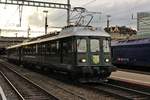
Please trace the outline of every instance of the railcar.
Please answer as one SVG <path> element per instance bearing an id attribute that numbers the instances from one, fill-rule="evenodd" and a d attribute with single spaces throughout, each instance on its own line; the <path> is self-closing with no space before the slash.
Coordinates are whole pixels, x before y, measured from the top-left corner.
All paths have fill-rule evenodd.
<path id="1" fill-rule="evenodd" d="M 60 72 L 64 72 L 71 75 L 71 76 L 76 77 L 79 79 L 83 79 L 87 81 L 94 80 L 104 80 L 108 77 L 110 76 L 111 72 L 116 70 L 116 67 L 113 66 L 111 62 L 110 43 L 110 35 L 103 30 L 103 29 L 91 27 L 92 26 L 67 26 L 62 29 L 57 35 L 43 38 L 32 41 L 30 41 L 16 45 L 8 47 L 7 50 L 7 57 L 10 61 L 17 62 L 23 64 L 37 65 L 41 66 L 41 69 L 49 69 L 54 70 Z"/>
<path id="2" fill-rule="evenodd" d="M 146 39 L 135 39 L 131 40 L 121 41 L 112 42 L 111 48 L 112 50 L 112 63 L 117 66 L 118 64 L 118 66 L 122 65 L 121 66 L 133 68 L 134 67 L 142 68 L 143 67 L 148 67 L 146 68 L 150 67 L 150 52 L 149 54 L 150 48 L 150 39 L 148 38 L 144 38 Z"/>

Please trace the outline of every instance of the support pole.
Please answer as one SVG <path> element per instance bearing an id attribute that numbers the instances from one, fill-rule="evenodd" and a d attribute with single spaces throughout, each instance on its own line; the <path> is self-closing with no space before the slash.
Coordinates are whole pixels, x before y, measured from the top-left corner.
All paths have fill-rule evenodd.
<path id="1" fill-rule="evenodd" d="M 30 26 L 28 26 L 27 34 L 27 38 L 29 38 L 30 34 L 30 29 L 31 31 Z"/>
<path id="2" fill-rule="evenodd" d="M 67 12 L 67 24 L 69 27 L 70 23 L 70 11 L 71 9 L 70 0 L 67 0 L 68 7 Z"/>
<path id="3" fill-rule="evenodd" d="M 19 5 L 19 26 L 21 27 L 22 18 L 23 6 L 24 5 Z"/>
<path id="4" fill-rule="evenodd" d="M 45 34 L 47 34 L 47 27 L 48 29 L 47 20 L 47 15 L 48 11 L 44 10 L 43 12 L 45 13 Z"/>
<path id="5" fill-rule="evenodd" d="M 108 15 L 107 16 L 107 31 L 109 32 L 110 20 L 109 18 L 112 16 Z"/>
<path id="6" fill-rule="evenodd" d="M 0 36 L 1 38 L 1 34 L 2 30 L 0 28 Z"/>

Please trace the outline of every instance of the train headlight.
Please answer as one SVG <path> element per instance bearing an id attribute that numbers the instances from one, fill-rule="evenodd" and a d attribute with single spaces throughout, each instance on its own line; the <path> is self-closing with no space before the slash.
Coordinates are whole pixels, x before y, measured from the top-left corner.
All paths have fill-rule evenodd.
<path id="1" fill-rule="evenodd" d="M 107 57 L 105 60 L 106 64 L 107 63 L 110 61 Z"/>
<path id="2" fill-rule="evenodd" d="M 86 59 L 81 59 L 81 62 L 84 63 L 86 62 Z"/>

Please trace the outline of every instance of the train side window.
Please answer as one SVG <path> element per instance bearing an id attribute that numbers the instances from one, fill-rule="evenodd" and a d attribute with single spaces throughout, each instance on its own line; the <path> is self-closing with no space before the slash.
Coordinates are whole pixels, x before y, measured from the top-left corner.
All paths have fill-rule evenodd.
<path id="1" fill-rule="evenodd" d="M 51 54 L 55 54 L 55 50 L 56 46 L 54 42 L 52 45 L 51 43 Z"/>
<path id="2" fill-rule="evenodd" d="M 38 44 L 35 44 L 35 53 L 37 56 L 39 51 L 38 50 Z"/>
<path id="3" fill-rule="evenodd" d="M 100 50 L 100 45 L 99 40 L 95 39 L 91 39 L 90 42 L 90 48 L 91 52 L 99 52 Z"/>
<path id="4" fill-rule="evenodd" d="M 41 44 L 38 44 L 38 47 L 39 55 L 43 55 L 42 54 L 41 51 L 42 53 L 42 48 Z"/>
<path id="5" fill-rule="evenodd" d="M 106 52 L 110 52 L 110 49 L 109 40 L 105 39 L 104 41 L 103 39 L 103 51 Z"/>
<path id="6" fill-rule="evenodd" d="M 46 51 L 46 44 L 44 42 L 42 45 L 42 55 L 45 55 L 46 54 L 45 49 Z"/>
<path id="7" fill-rule="evenodd" d="M 63 54 L 67 54 L 70 53 L 68 54 L 72 53 L 72 43 L 69 39 L 68 41 L 64 41 L 63 44 Z"/>
<path id="8" fill-rule="evenodd" d="M 50 45 L 51 51 L 50 49 L 50 54 L 58 54 L 59 48 L 59 41 L 54 41 L 56 42 L 52 42 Z"/>
<path id="9" fill-rule="evenodd" d="M 34 44 L 32 48 L 33 50 L 33 55 L 37 54 L 36 53 L 36 45 Z"/>
<path id="10" fill-rule="evenodd" d="M 77 51 L 80 52 L 87 52 L 87 48 L 86 39 L 78 39 L 77 42 Z"/>
<path id="11" fill-rule="evenodd" d="M 41 55 L 41 47 L 39 43 L 37 47 L 38 49 L 38 55 Z"/>
<path id="12" fill-rule="evenodd" d="M 50 54 L 50 44 L 48 43 L 44 44 L 46 45 L 45 51 L 47 56 L 48 55 Z"/>
<path id="13" fill-rule="evenodd" d="M 29 55 L 32 55 L 32 45 L 30 45 L 29 48 Z"/>

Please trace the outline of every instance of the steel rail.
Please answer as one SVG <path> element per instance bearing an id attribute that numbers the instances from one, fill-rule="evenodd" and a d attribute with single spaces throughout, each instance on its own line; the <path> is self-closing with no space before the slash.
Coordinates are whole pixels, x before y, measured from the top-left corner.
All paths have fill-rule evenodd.
<path id="1" fill-rule="evenodd" d="M 41 90 L 48 95 L 54 98 L 56 99 L 54 100 L 60 100 L 58 98 L 51 94 L 46 90 L 38 85 L 27 78 L 23 76 L 14 70 L 3 64 L 5 67 L 6 68 L 16 74 L 20 77 L 28 82 Z M 16 86 L 12 86 L 16 89 L 15 90 L 19 91 L 15 88 L 15 87 Z M 21 99 L 24 100 L 26 99 Z M 1 62 L 1 64 L 2 64 L 2 63 Z M 7 65 L 8 65 L 8 64 L 7 63 Z M 21 95 L 21 94 L 20 93 L 20 95 Z M 53 99 L 52 98 L 52 100 L 53 100 Z"/>
<path id="2" fill-rule="evenodd" d="M 68 90 L 57 85 L 55 85 L 51 83 L 48 83 L 66 92 L 78 97 L 82 100 L 86 100 L 87 99 L 82 96 L 72 92 L 73 91 Z"/>
<path id="3" fill-rule="evenodd" d="M 115 85 L 111 84 L 107 84 L 107 85 L 119 88 L 123 90 L 133 91 L 133 92 L 144 95 L 150 96 L 150 93 L 145 92 L 133 89 L 128 88 Z"/>
<path id="4" fill-rule="evenodd" d="M 79 98 L 82 100 L 86 100 L 87 99 L 82 96 L 72 92 L 73 91 L 70 91 L 61 87 L 60 86 L 49 83 L 50 84 L 66 92 Z M 48 93 L 48 91 L 36 84 L 27 78 L 23 76 L 16 71 L 6 66 L 7 68 L 15 73 L 26 80 L 33 84 L 39 88 L 43 90 Z M 14 66 L 12 65 L 11 65 L 7 63 L 8 66 Z M 3 63 L 4 63 L 4 62 L 3 61 Z"/>
<path id="5" fill-rule="evenodd" d="M 17 94 L 21 100 L 25 100 L 25 99 L 21 94 L 15 87 L 7 77 L 1 70 L 0 73 L 4 78 L 6 81 L 12 88 Z"/>
<path id="6" fill-rule="evenodd" d="M 143 100 L 147 100 L 148 97 L 149 99 L 150 97 L 150 93 L 144 92 L 143 92 L 136 90 L 124 87 L 115 85 L 108 83 L 101 83 L 101 85 L 105 87 L 105 89 L 101 89 L 101 87 L 99 86 L 95 86 L 94 88 L 100 91 L 104 91 L 103 92 L 118 96 L 118 97 L 128 100 L 133 100 L 135 98 L 142 98 L 142 99 Z M 116 93 L 115 93 L 116 90 L 117 91 L 121 91 Z M 115 91 L 112 90 L 113 87 Z M 147 99 L 143 99 L 144 98 L 146 98 Z M 109 89 L 111 90 L 106 90 Z M 121 93 L 122 92 L 124 93 Z"/>

